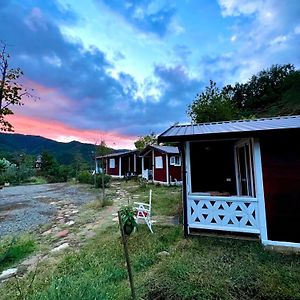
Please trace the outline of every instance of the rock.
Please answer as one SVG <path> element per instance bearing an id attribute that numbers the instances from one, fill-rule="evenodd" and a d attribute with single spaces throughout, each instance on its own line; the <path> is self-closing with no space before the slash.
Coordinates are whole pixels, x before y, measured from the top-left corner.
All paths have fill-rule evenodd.
<path id="1" fill-rule="evenodd" d="M 163 252 L 159 252 L 157 255 L 157 256 L 162 258 L 163 257 L 169 256 L 170 254 L 170 253 L 166 251 L 161 251 Z"/>
<path id="2" fill-rule="evenodd" d="M 97 234 L 96 233 L 92 231 L 88 231 L 85 235 L 86 238 L 88 239 L 93 237 Z"/>
<path id="3" fill-rule="evenodd" d="M 68 222 L 67 221 L 66 225 L 71 226 L 75 224 L 76 223 L 72 220 Z"/>
<path id="4" fill-rule="evenodd" d="M 69 244 L 67 243 L 63 243 L 63 244 L 59 246 L 52 249 L 51 252 L 54 253 L 52 252 L 57 252 L 68 248 L 69 246 Z"/>
<path id="5" fill-rule="evenodd" d="M 61 238 L 65 237 L 69 234 L 69 230 L 66 229 L 66 230 L 59 231 L 56 235 L 56 237 Z"/>
<path id="6" fill-rule="evenodd" d="M 74 210 L 70 213 L 72 214 L 76 214 L 80 211 L 78 210 Z"/>
<path id="7" fill-rule="evenodd" d="M 0 274 L 0 280 L 4 280 L 9 278 L 17 274 L 18 269 L 16 268 L 10 268 L 12 269 L 8 269 L 4 271 Z"/>
<path id="8" fill-rule="evenodd" d="M 118 217 L 116 217 L 111 220 L 114 222 L 118 222 L 118 220 L 119 222 Z"/>
<path id="9" fill-rule="evenodd" d="M 65 224 L 65 221 L 67 221 L 63 218 L 59 220 L 60 225 L 61 224 Z"/>
<path id="10" fill-rule="evenodd" d="M 52 230 L 53 229 L 50 229 L 42 233 L 43 236 L 47 236 L 47 235 L 51 234 Z"/>

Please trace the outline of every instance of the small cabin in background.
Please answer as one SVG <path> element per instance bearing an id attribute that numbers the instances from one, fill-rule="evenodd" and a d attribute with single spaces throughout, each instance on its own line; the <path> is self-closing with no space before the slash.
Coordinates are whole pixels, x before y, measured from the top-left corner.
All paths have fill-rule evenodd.
<path id="1" fill-rule="evenodd" d="M 127 151 L 116 153 L 109 154 L 102 157 L 105 159 L 106 173 L 107 174 L 113 177 L 119 178 L 123 178 L 125 176 L 141 175 L 141 162 L 138 156 L 138 150 L 133 150 L 131 151 Z M 97 165 L 101 165 L 102 156 L 96 157 Z"/>
<path id="2" fill-rule="evenodd" d="M 177 147 L 168 146 L 148 145 L 145 149 L 141 151 L 140 155 L 141 159 L 141 163 L 142 177 L 147 180 L 151 180 L 156 183 L 167 184 L 180 184 L 182 180 L 181 167 L 181 156 Z"/>

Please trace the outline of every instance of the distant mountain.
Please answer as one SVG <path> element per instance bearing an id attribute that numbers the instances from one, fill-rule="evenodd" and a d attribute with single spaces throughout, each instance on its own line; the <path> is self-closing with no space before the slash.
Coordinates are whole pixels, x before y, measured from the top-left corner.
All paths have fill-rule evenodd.
<path id="1" fill-rule="evenodd" d="M 18 134 L 0 133 L 0 155 L 10 154 L 11 155 L 23 153 L 32 155 L 36 155 L 40 154 L 44 151 L 48 151 L 50 153 L 61 163 L 65 164 L 69 164 L 73 162 L 76 155 L 80 155 L 85 161 L 90 162 L 92 157 L 92 153 L 95 149 L 95 145 L 91 144 L 83 143 L 77 141 L 73 141 L 68 143 L 59 142 L 39 136 L 35 136 L 29 135 Z M 118 152 L 123 151 L 126 149 L 114 150 L 116 149 L 111 149 L 112 152 Z"/>

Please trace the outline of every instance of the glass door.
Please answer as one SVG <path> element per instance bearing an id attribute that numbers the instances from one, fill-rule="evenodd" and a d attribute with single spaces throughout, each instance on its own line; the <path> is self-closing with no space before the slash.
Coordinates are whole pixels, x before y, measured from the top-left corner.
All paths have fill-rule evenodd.
<path id="1" fill-rule="evenodd" d="M 239 142 L 235 146 L 235 157 L 236 171 L 237 193 L 240 196 L 248 196 L 255 197 L 254 181 L 253 166 L 252 149 L 252 145 L 250 140 L 244 140 Z"/>

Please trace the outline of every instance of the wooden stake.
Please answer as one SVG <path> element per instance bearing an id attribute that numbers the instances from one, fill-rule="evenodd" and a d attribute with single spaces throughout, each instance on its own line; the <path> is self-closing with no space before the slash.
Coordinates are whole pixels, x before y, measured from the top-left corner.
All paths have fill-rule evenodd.
<path id="1" fill-rule="evenodd" d="M 127 241 L 127 237 L 126 237 L 124 232 L 123 225 L 121 218 L 120 211 L 118 211 L 118 215 L 120 230 L 123 244 L 124 248 L 124 254 L 126 262 L 127 269 L 128 273 L 130 286 L 131 290 L 132 299 L 135 300 L 136 298 L 135 291 L 134 287 L 133 278 L 130 261 L 129 258 Z"/>

